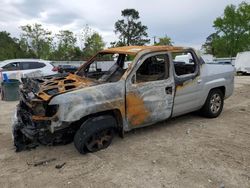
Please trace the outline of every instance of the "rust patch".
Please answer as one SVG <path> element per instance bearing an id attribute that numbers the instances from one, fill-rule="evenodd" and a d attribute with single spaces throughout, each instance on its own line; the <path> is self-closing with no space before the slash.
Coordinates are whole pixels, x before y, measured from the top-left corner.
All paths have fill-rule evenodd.
<path id="1" fill-rule="evenodd" d="M 127 105 L 127 117 L 129 122 L 133 125 L 138 126 L 136 125 L 141 125 L 149 116 L 149 112 L 146 108 L 144 104 L 142 99 L 135 94 L 133 93 L 129 93 L 126 95 Z"/>
<path id="2" fill-rule="evenodd" d="M 51 118 L 50 117 L 40 116 L 33 115 L 32 118 L 32 120 L 36 121 L 40 121 L 51 120 Z"/>
<path id="3" fill-rule="evenodd" d="M 42 116 L 36 115 L 32 115 L 32 120 L 35 121 L 50 121 L 48 120 L 53 121 L 57 121 L 58 119 L 58 118 L 57 114 L 53 115 L 52 117 Z"/>
<path id="4" fill-rule="evenodd" d="M 114 48 L 106 49 L 100 52 L 103 53 L 114 53 L 123 54 L 136 55 L 140 52 L 144 50 L 149 50 L 153 52 L 154 51 L 177 51 L 185 49 L 183 47 L 165 46 L 125 46 L 121 47 L 118 47 Z"/>
<path id="5" fill-rule="evenodd" d="M 196 79 L 186 81 L 180 85 L 178 85 L 176 86 L 176 90 L 180 90 L 195 83 L 198 79 L 199 77 L 194 78 Z"/>

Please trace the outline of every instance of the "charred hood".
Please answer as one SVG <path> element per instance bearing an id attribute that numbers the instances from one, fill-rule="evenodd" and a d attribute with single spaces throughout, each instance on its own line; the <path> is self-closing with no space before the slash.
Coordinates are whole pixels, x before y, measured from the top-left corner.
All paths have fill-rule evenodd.
<path id="1" fill-rule="evenodd" d="M 94 81 L 87 78 L 84 78 L 74 74 L 63 74 L 65 75 L 50 76 L 38 78 L 26 78 L 22 80 L 23 84 L 22 91 L 30 95 L 33 95 L 45 101 L 49 101 L 53 96 L 78 89 L 91 86 L 96 84 Z"/>

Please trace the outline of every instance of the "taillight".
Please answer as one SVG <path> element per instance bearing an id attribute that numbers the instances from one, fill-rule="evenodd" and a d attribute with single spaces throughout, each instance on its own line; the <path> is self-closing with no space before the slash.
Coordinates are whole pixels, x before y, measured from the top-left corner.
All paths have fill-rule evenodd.
<path id="1" fill-rule="evenodd" d="M 53 67 L 52 71 L 57 72 L 58 72 L 59 68 L 58 70 L 58 67 Z"/>

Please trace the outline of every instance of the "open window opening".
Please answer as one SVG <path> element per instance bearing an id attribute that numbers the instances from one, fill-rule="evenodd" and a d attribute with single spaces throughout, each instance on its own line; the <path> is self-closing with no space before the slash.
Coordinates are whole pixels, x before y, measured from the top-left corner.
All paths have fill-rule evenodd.
<path id="1" fill-rule="evenodd" d="M 169 74 L 169 59 L 167 55 L 165 54 L 158 54 L 160 55 L 156 55 L 149 57 L 146 59 L 144 61 L 137 71 L 136 74 L 136 81 L 137 83 L 144 82 L 154 81 L 158 80 L 162 80 L 168 78 Z"/>
<path id="2" fill-rule="evenodd" d="M 103 82 L 115 82 L 119 80 L 125 72 L 132 61 L 134 57 L 130 55 L 125 54 L 101 53 L 95 56 L 87 66 L 78 72 L 78 75 L 97 80 Z"/>
<path id="3" fill-rule="evenodd" d="M 195 73 L 197 65 L 197 61 L 196 63 L 194 56 L 191 52 L 186 51 L 188 52 L 174 52 L 172 53 L 173 61 L 174 66 L 176 75 L 179 76 Z"/>

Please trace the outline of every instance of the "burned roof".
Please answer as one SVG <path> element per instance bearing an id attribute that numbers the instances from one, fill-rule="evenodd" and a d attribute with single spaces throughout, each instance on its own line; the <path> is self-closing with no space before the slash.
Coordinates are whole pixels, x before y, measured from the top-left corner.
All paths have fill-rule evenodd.
<path id="1" fill-rule="evenodd" d="M 126 46 L 122 47 L 119 47 L 106 49 L 100 52 L 103 53 L 114 53 L 123 54 L 136 55 L 140 52 L 145 51 L 143 50 L 156 51 L 177 51 L 185 49 L 183 47 L 167 46 Z"/>

